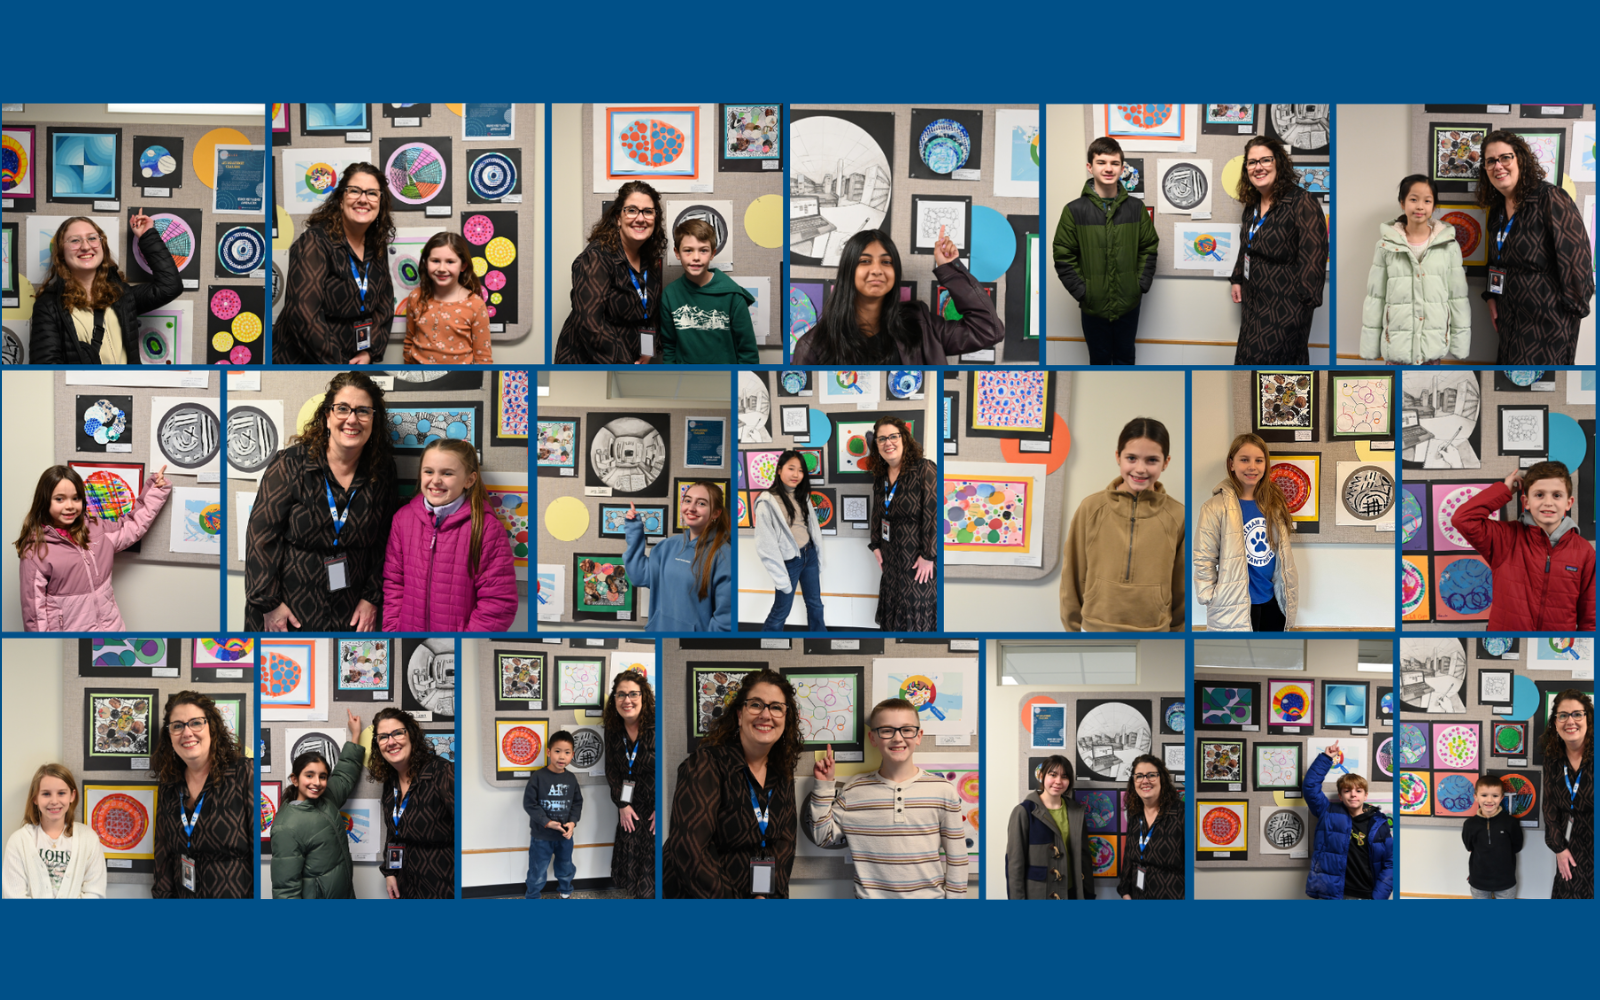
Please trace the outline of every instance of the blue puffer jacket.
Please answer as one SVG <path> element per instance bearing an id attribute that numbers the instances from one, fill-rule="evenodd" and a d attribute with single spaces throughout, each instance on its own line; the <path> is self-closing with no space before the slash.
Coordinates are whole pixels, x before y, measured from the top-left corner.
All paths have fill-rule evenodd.
<path id="1" fill-rule="evenodd" d="M 1317 826 L 1306 888 L 1307 896 L 1316 899 L 1343 899 L 1346 866 L 1353 828 L 1352 818 L 1342 803 L 1331 804 L 1320 788 L 1333 760 L 1325 753 L 1318 756 L 1305 775 L 1302 788 L 1306 802 L 1317 819 Z M 1392 823 L 1375 805 L 1367 804 L 1365 810 L 1373 814 L 1368 849 L 1374 875 L 1373 899 L 1390 899 L 1393 886 L 1393 838 Z"/>

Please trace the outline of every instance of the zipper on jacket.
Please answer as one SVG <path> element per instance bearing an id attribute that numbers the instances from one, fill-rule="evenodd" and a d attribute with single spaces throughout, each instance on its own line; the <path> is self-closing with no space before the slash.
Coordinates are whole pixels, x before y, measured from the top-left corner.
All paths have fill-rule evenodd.
<path id="1" fill-rule="evenodd" d="M 424 619 L 425 631 L 431 631 L 431 606 L 432 580 L 436 550 L 436 544 L 439 532 L 437 524 L 435 524 L 430 539 L 428 569 L 424 602 L 424 608 L 425 614 Z"/>
<path id="2" fill-rule="evenodd" d="M 1130 519 L 1129 540 L 1124 582 L 1131 582 L 1131 567 L 1134 539 L 1134 531 L 1137 523 L 1136 512 L 1139 495 L 1135 493 L 1132 500 L 1132 506 L 1130 510 Z"/>

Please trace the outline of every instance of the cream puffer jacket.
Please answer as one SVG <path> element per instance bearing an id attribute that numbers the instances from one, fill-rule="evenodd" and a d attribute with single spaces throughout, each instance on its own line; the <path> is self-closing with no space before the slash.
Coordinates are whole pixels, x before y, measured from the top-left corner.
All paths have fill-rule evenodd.
<path id="1" fill-rule="evenodd" d="M 1418 258 L 1409 247 L 1403 226 L 1393 222 L 1380 225 L 1379 238 L 1368 279 L 1362 317 L 1360 356 L 1366 359 L 1381 359 L 1394 364 L 1418 364 L 1440 360 L 1447 355 L 1463 360 L 1468 355 L 1471 338 L 1469 299 L 1462 253 L 1453 224 L 1434 221 L 1432 235 Z"/>
<path id="2" fill-rule="evenodd" d="M 1196 598 L 1207 610 L 1205 628 L 1209 631 L 1252 631 L 1249 582 L 1242 513 L 1236 489 L 1230 479 L 1224 478 L 1201 508 L 1197 521 L 1193 553 Z M 1274 591 L 1286 620 L 1285 630 L 1294 628 L 1297 609 L 1297 576 L 1288 528 L 1280 525 L 1274 568 Z"/>

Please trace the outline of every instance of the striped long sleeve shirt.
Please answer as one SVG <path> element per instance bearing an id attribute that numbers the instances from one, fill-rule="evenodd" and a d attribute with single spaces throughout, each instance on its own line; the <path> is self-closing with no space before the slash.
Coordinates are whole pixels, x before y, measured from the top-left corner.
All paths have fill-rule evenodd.
<path id="1" fill-rule="evenodd" d="M 800 820 L 803 833 L 817 846 L 827 848 L 848 847 L 851 853 L 857 898 L 966 898 L 968 875 L 967 847 L 960 806 L 954 787 L 945 779 L 920 769 L 909 779 L 892 783 L 877 772 L 859 775 L 844 783 L 820 783 L 808 798 Z"/>

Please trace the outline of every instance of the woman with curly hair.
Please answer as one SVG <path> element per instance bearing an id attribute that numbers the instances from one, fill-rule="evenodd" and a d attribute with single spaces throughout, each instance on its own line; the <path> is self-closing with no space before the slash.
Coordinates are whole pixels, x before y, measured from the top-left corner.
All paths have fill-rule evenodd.
<path id="1" fill-rule="evenodd" d="M 612 802 L 618 809 L 619 820 L 613 838 L 611 873 L 613 887 L 632 899 L 655 898 L 655 877 L 656 791 L 655 784 L 655 699 L 647 677 L 638 670 L 626 670 L 615 677 L 602 715 L 605 743 L 605 774 Z"/>
<path id="2" fill-rule="evenodd" d="M 114 259 L 109 239 L 93 218 L 69 217 L 58 229 L 50 247 L 50 272 L 35 299 L 30 336 L 29 364 L 138 364 L 138 316 L 171 302 L 183 292 L 178 268 L 150 217 L 139 212 L 128 222 L 151 278 L 135 285 L 126 282 Z"/>
<path id="3" fill-rule="evenodd" d="M 556 362 L 560 364 L 621 364 L 648 363 L 654 355 L 667 236 L 659 195 L 652 186 L 642 181 L 626 181 L 590 233 L 588 244 L 572 264 L 571 309 L 556 340 Z"/>
<path id="4" fill-rule="evenodd" d="M 670 832 L 663 850 L 665 898 L 786 898 L 795 854 L 798 817 L 793 778 L 801 747 L 795 691 L 787 679 L 769 668 L 747 673 L 734 699 L 697 748 L 678 768 L 670 815 Z"/>
<path id="5" fill-rule="evenodd" d="M 1240 233 L 1244 246 L 1231 276 L 1231 300 L 1243 308 L 1234 364 L 1309 364 L 1309 334 L 1315 310 L 1322 305 L 1328 256 L 1328 228 L 1319 203 L 1298 184 L 1291 159 L 1279 139 L 1259 135 L 1246 143 L 1244 168 L 1234 193 L 1245 209 Z"/>
<path id="6" fill-rule="evenodd" d="M 376 714 L 373 724 L 373 752 L 367 763 L 368 775 L 383 788 L 381 816 L 385 843 L 379 855 L 379 866 L 385 878 L 388 898 L 455 898 L 455 778 L 452 763 L 438 756 L 411 713 L 389 707 Z"/>
<path id="7" fill-rule="evenodd" d="M 1566 192 L 1549 182 L 1525 139 L 1509 130 L 1495 130 L 1485 137 L 1476 193 L 1478 204 L 1488 210 L 1486 233 L 1490 241 L 1488 286 L 1483 295 L 1499 338 L 1496 364 L 1574 365 L 1581 321 L 1589 314 L 1595 289 L 1591 242 L 1577 206 Z"/>
<path id="8" fill-rule="evenodd" d="M 154 826 L 154 898 L 252 898 L 255 890 L 254 849 L 258 811 L 253 770 L 248 759 L 242 756 L 213 699 L 195 691 L 180 691 L 168 697 L 162 716 L 162 731 L 154 735 L 151 768 L 160 783 Z"/>
<path id="9" fill-rule="evenodd" d="M 387 260 L 387 248 L 395 236 L 390 193 L 379 169 L 368 162 L 348 165 L 337 185 L 311 214 L 290 249 L 289 271 L 285 281 L 285 307 L 273 326 L 273 364 L 367 364 L 382 359 L 390 338 L 394 312 L 394 296 Z"/>
<path id="10" fill-rule="evenodd" d="M 882 574 L 876 616 L 877 623 L 884 631 L 937 631 L 937 588 L 934 581 L 939 517 L 938 475 L 935 463 L 924 458 L 921 448 L 902 419 L 885 415 L 876 421 L 869 444 L 869 468 L 873 476 L 868 546 L 875 554 Z"/>
<path id="11" fill-rule="evenodd" d="M 1592 899 L 1594 882 L 1594 799 L 1593 702 L 1591 696 L 1570 688 L 1555 696 L 1542 740 L 1544 780 L 1543 815 L 1546 844 L 1556 857 L 1557 871 L 1551 888 L 1552 899 Z"/>
<path id="12" fill-rule="evenodd" d="M 1143 754 L 1133 760 L 1125 796 L 1126 806 L 1126 852 L 1117 891 L 1121 899 L 1185 899 L 1184 805 L 1166 765 L 1155 755 Z"/>
<path id="13" fill-rule="evenodd" d="M 393 516 L 398 503 L 395 468 L 382 389 L 365 374 L 354 371 L 335 374 L 312 418 L 272 461 L 264 475 L 249 519 L 246 542 L 246 631 L 373 631 L 381 620 L 384 562 Z"/>

